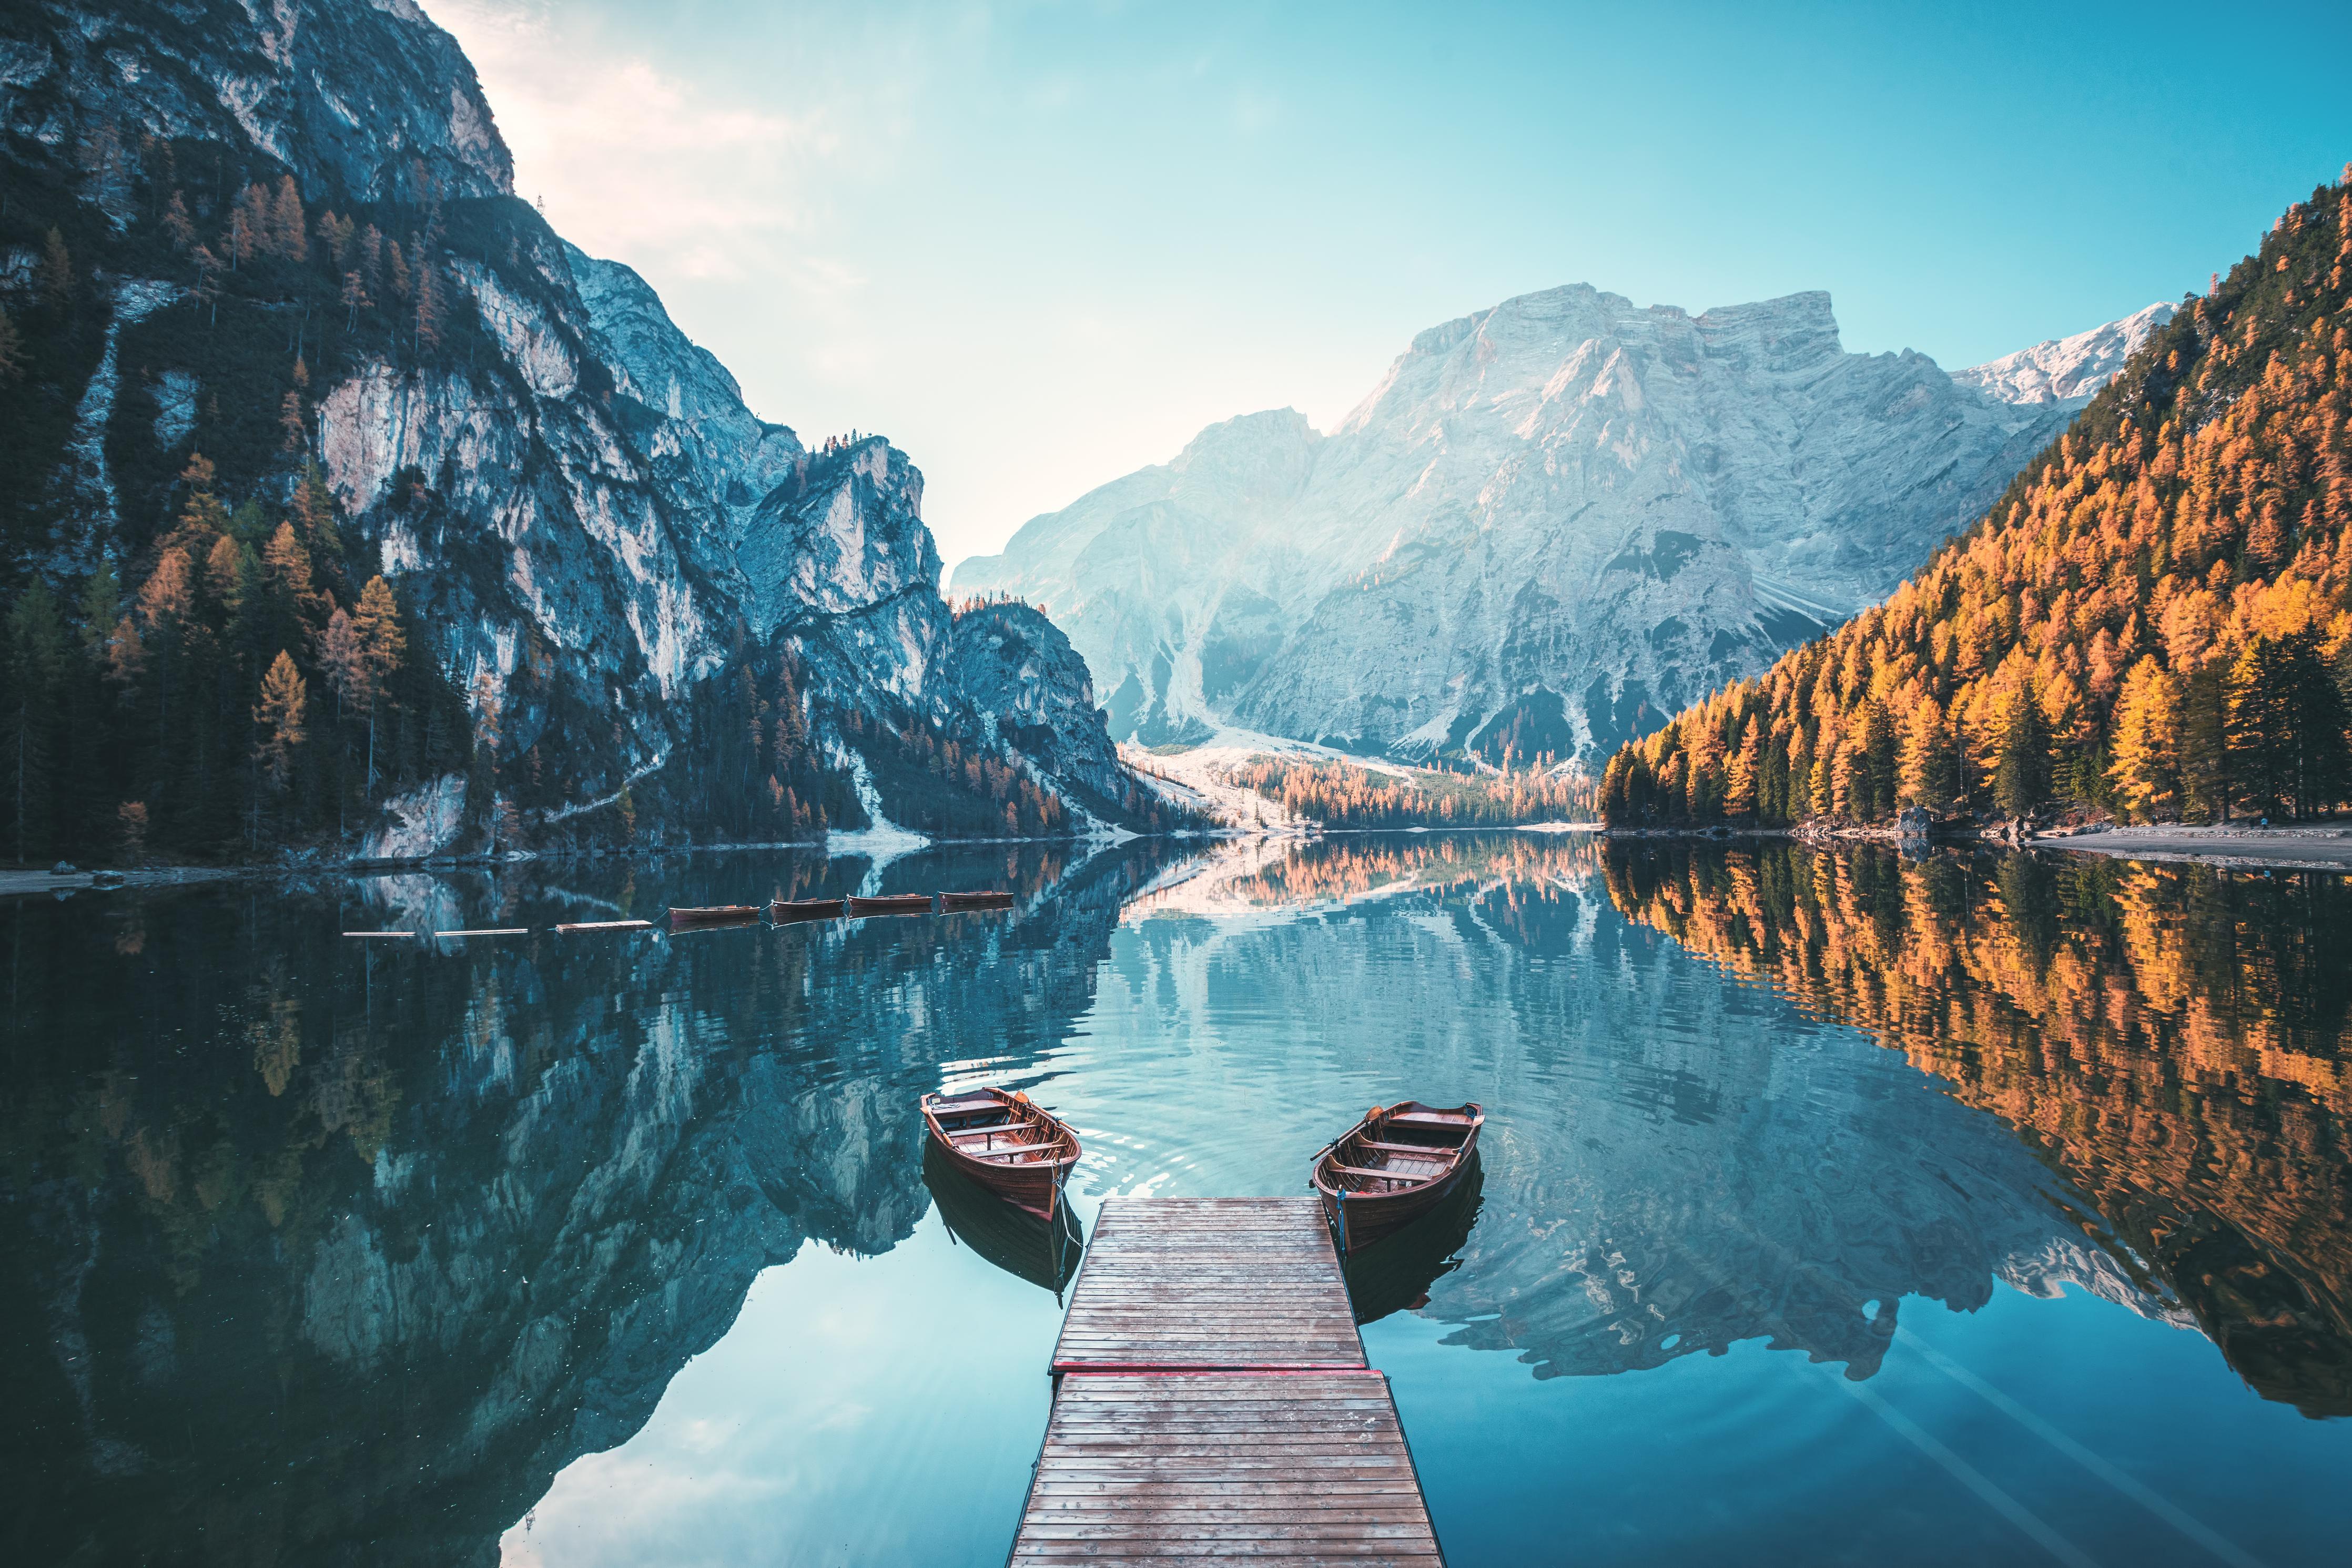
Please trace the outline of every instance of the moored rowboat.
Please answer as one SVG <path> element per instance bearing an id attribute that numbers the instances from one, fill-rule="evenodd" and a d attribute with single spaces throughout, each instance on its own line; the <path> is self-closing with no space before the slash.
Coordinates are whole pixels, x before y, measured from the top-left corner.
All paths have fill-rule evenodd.
<path id="1" fill-rule="evenodd" d="M 1065 1124 L 1019 1092 L 1009 1092 L 991 1087 L 958 1095 L 927 1094 L 919 1103 L 932 1144 L 958 1173 L 995 1195 L 1043 1217 L 1055 1212 L 1062 1183 L 1083 1152 L 1076 1134 Z"/>
<path id="2" fill-rule="evenodd" d="M 997 891 L 943 893 L 939 896 L 942 913 L 951 912 L 1012 908 L 1014 903 L 1013 895 L 1008 892 Z"/>
<path id="3" fill-rule="evenodd" d="M 1441 1204 L 1475 1162 L 1483 1113 L 1475 1102 L 1448 1110 L 1408 1100 L 1388 1107 L 1374 1107 L 1361 1122 L 1320 1153 L 1313 1165 L 1312 1180 L 1345 1253 L 1356 1251 L 1394 1232 Z"/>
<path id="4" fill-rule="evenodd" d="M 810 899 L 806 900 L 775 900 L 769 906 L 769 918 L 775 923 L 841 918 L 845 912 L 845 901 L 842 899 Z"/>
<path id="5" fill-rule="evenodd" d="M 873 897 L 852 897 L 847 900 L 847 914 L 852 916 L 928 915 L 932 912 L 932 900 L 929 894 L 907 894 Z"/>
<path id="6" fill-rule="evenodd" d="M 936 1141 L 927 1142 L 923 1163 L 924 1181 L 952 1239 L 969 1247 L 996 1267 L 1057 1295 L 1074 1276 L 1083 1253 L 1084 1235 L 1072 1205 L 1061 1203 L 1049 1219 L 1003 1200 L 963 1176 Z"/>
<path id="7" fill-rule="evenodd" d="M 749 923 L 758 920 L 761 909 L 753 905 L 673 907 L 667 911 L 668 925 L 674 931 L 688 927 Z"/>

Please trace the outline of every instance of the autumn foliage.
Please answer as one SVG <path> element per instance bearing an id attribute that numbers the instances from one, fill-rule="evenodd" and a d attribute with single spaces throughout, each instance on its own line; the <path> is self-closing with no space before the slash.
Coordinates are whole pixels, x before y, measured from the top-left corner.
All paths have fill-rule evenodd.
<path id="1" fill-rule="evenodd" d="M 1751 679 L 1727 687 L 1612 757 L 1603 779 L 1602 810 L 1611 821 L 1879 820 L 1906 806 L 2021 816 L 2060 804 L 2139 820 L 2331 812 L 2352 795 L 2345 691 L 2352 666 L 2352 191 L 2338 183 L 2288 211 L 2263 243 L 2209 298 L 2189 300 L 1974 528 L 1945 547 L 1890 599 Z"/>
<path id="2" fill-rule="evenodd" d="M 1590 820 L 1593 812 L 1589 781 L 1571 775 L 1530 771 L 1460 774 L 1424 770 L 1378 771 L 1339 761 L 1305 763 L 1258 758 L 1231 771 L 1229 781 L 1279 803 L 1290 813 L 1329 828 L 1496 827 L 1555 821 Z"/>

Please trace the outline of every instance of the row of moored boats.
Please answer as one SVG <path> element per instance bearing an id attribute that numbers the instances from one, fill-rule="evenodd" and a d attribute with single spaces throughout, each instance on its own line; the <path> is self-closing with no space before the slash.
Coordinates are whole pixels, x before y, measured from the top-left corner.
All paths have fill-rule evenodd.
<path id="1" fill-rule="evenodd" d="M 1012 893 L 992 890 L 822 899 L 776 900 L 763 905 L 756 904 L 669 908 L 667 920 L 671 930 L 754 924 L 764 918 L 773 924 L 884 916 L 921 915 L 1013 908 L 1014 902 Z"/>

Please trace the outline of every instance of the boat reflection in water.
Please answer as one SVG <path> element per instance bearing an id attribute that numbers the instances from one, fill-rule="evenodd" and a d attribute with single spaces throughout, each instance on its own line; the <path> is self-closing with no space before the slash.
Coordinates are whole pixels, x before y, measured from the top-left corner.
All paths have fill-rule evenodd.
<path id="1" fill-rule="evenodd" d="M 1458 1267 L 1483 1204 L 1483 1165 L 1474 1156 L 1466 1172 L 1438 1205 L 1395 1232 L 1343 1257 L 1343 1268 L 1358 1324 L 1370 1323 L 1402 1311 L 1416 1311 L 1427 1305 L 1433 1283 Z"/>
<path id="2" fill-rule="evenodd" d="M 923 1177 L 951 1238 L 998 1268 L 1052 1292 L 1057 1301 L 1077 1270 L 1084 1245 L 1084 1232 L 1068 1203 L 1056 1204 L 1050 1220 L 984 1190 L 954 1169 L 934 1144 L 925 1142 Z"/>

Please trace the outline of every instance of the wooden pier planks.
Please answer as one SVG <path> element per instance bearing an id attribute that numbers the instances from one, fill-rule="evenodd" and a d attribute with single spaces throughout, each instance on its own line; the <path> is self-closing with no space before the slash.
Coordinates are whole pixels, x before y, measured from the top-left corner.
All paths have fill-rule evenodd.
<path id="1" fill-rule="evenodd" d="M 1318 1564 L 1431 1568 L 1443 1561 L 1384 1376 L 1367 1370 L 1309 1373 L 1074 1374 L 1063 1377 L 1011 1561 L 1014 1564 L 1084 1560 L 1192 1564 L 1220 1557 L 1276 1558 L 1288 1568 Z"/>
<path id="2" fill-rule="evenodd" d="M 1100 1211 L 1053 1360 L 1057 1386 L 1048 1428 L 1010 1562 L 1015 1564 L 1084 1560 L 1204 1568 L 1204 1559 L 1275 1559 L 1288 1568 L 1430 1568 L 1444 1562 L 1385 1376 L 1367 1366 L 1337 1254 L 1316 1199 L 1110 1199 Z"/>
<path id="3" fill-rule="evenodd" d="M 1076 1282 L 1053 1361 L 1054 1372 L 1167 1368 L 1361 1368 L 1366 1364 L 1343 1275 L 1315 1198 L 1155 1199 L 1106 1198 Z"/>

